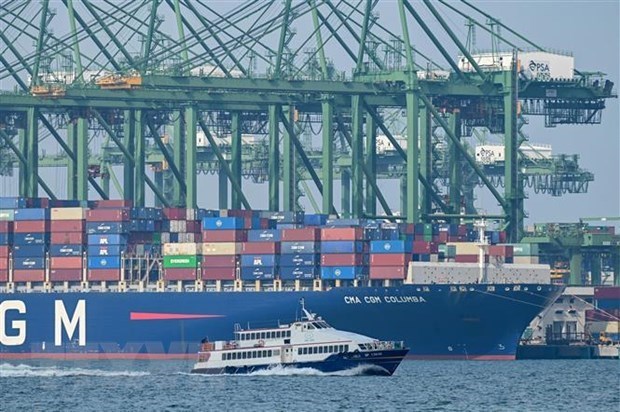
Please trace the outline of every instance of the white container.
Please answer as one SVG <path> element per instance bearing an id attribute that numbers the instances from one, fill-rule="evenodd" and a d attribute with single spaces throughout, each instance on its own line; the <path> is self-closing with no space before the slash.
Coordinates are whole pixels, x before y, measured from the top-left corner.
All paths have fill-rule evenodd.
<path id="1" fill-rule="evenodd" d="M 213 243 L 202 243 L 202 251 L 203 255 L 210 255 L 214 256 L 221 255 L 235 255 L 240 254 L 242 247 L 242 243 L 232 242 L 217 242 Z"/>
<path id="2" fill-rule="evenodd" d="M 167 243 L 163 244 L 162 250 L 163 256 L 180 255 L 196 255 L 202 253 L 202 243 L 197 243 L 190 242 L 186 243 Z"/>

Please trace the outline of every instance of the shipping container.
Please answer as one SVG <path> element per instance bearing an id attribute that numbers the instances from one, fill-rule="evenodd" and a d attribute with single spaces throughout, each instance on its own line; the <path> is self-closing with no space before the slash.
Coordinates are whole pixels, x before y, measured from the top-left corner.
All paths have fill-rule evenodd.
<path id="1" fill-rule="evenodd" d="M 488 255 L 493 256 L 509 257 L 513 257 L 513 246 L 511 245 L 490 245 L 488 249 Z"/>
<path id="2" fill-rule="evenodd" d="M 25 233 L 15 233 L 13 236 L 13 243 L 20 245 L 25 245 L 29 244 L 34 245 L 46 244 L 49 239 L 49 233 L 43 232 L 29 232 Z"/>
<path id="3" fill-rule="evenodd" d="M 275 229 L 273 230 L 248 230 L 248 242 L 277 242 L 281 240 L 281 231 Z"/>
<path id="4" fill-rule="evenodd" d="M 59 245 L 57 244 L 52 244 L 49 248 L 50 257 L 56 257 L 71 256 L 73 257 L 82 256 L 85 249 L 83 245 L 79 244 L 63 244 Z"/>
<path id="5" fill-rule="evenodd" d="M 49 220 L 24 220 L 22 221 L 15 221 L 13 225 L 13 231 L 16 233 L 42 233 L 49 232 Z"/>
<path id="6" fill-rule="evenodd" d="M 438 244 L 434 242 L 424 241 L 414 241 L 413 243 L 412 252 L 416 254 L 434 254 L 438 253 Z"/>
<path id="7" fill-rule="evenodd" d="M 456 242 L 454 243 L 449 243 L 448 246 L 454 246 L 456 255 L 478 255 L 480 248 L 476 243 L 466 242 Z"/>
<path id="8" fill-rule="evenodd" d="M 4 283 L 8 282 L 9 275 L 8 270 L 0 270 L 0 283 Z"/>
<path id="9" fill-rule="evenodd" d="M 177 255 L 173 256 L 163 256 L 163 268 L 196 268 L 199 266 L 200 262 L 199 256 L 193 255 Z"/>
<path id="10" fill-rule="evenodd" d="M 0 221 L 14 221 L 14 210 L 10 209 L 4 209 L 0 210 Z"/>
<path id="11" fill-rule="evenodd" d="M 9 269 L 9 258 L 7 257 L 0 257 L 0 271 L 5 271 Z"/>
<path id="12" fill-rule="evenodd" d="M 237 255 L 231 255 L 213 256 L 203 255 L 202 260 L 202 265 L 201 263 L 202 268 L 217 267 L 235 267 L 239 259 Z"/>
<path id="13" fill-rule="evenodd" d="M 346 267 L 321 267 L 321 279 L 328 280 L 340 279 L 345 280 L 351 280 L 361 278 L 365 276 L 365 272 L 363 268 L 354 266 L 350 266 Z"/>
<path id="14" fill-rule="evenodd" d="M 275 267 L 261 266 L 259 267 L 240 267 L 240 278 L 244 280 L 268 280 L 275 279 Z"/>
<path id="15" fill-rule="evenodd" d="M 202 242 L 243 242 L 247 240 L 247 232 L 243 230 L 202 230 Z"/>
<path id="16" fill-rule="evenodd" d="M 367 260 L 364 255 L 358 254 L 323 254 L 320 261 L 322 266 L 362 266 L 367 264 Z"/>
<path id="17" fill-rule="evenodd" d="M 513 254 L 515 257 L 520 256 L 539 256 L 539 249 L 538 244 L 522 243 L 517 244 L 510 244 L 513 248 Z"/>
<path id="18" fill-rule="evenodd" d="M 133 201 L 124 199 L 110 199 L 108 200 L 102 200 L 92 201 L 92 207 L 100 209 L 107 208 L 125 208 L 130 209 L 133 205 Z"/>
<path id="19" fill-rule="evenodd" d="M 21 245 L 15 244 L 13 247 L 13 256 L 17 258 L 28 257 L 44 257 L 47 250 L 47 246 L 39 244 L 37 245 Z"/>
<path id="20" fill-rule="evenodd" d="M 407 272 L 407 268 L 404 266 L 371 266 L 369 270 L 369 279 L 405 279 Z"/>
<path id="21" fill-rule="evenodd" d="M 85 243 L 87 235 L 83 233 L 73 232 L 52 232 L 50 235 L 50 243 L 55 245 L 72 244 L 81 244 Z"/>
<path id="22" fill-rule="evenodd" d="M 0 220 L 0 233 L 7 233 L 13 230 L 13 223 L 10 221 L 4 221 Z"/>
<path id="23" fill-rule="evenodd" d="M 614 299 L 620 301 L 620 286 L 608 287 L 594 287 L 594 298 L 598 300 L 609 299 Z"/>
<path id="24" fill-rule="evenodd" d="M 322 241 L 320 245 L 320 250 L 322 254 L 341 253 L 363 253 L 365 250 L 365 243 L 358 241 Z"/>
<path id="25" fill-rule="evenodd" d="M 320 269 L 312 265 L 310 266 L 291 266 L 281 267 L 279 271 L 278 278 L 282 280 L 310 280 L 318 277 L 320 273 Z"/>
<path id="26" fill-rule="evenodd" d="M 128 244 L 128 236 L 123 234 L 88 234 L 88 245 L 107 245 Z"/>
<path id="27" fill-rule="evenodd" d="M 81 220 L 50 220 L 50 232 L 83 232 L 85 228 L 85 221 Z"/>
<path id="28" fill-rule="evenodd" d="M 91 245 L 87 247 L 88 256 L 96 257 L 107 256 L 118 256 L 124 253 L 126 254 L 129 252 L 129 248 L 125 245 Z"/>
<path id="29" fill-rule="evenodd" d="M 328 219 L 328 215 L 320 214 L 305 214 L 303 221 L 304 226 L 322 226 L 326 223 Z"/>
<path id="30" fill-rule="evenodd" d="M 242 218 L 232 217 L 207 217 L 202 220 L 202 230 L 225 230 L 244 229 L 244 221 Z"/>
<path id="31" fill-rule="evenodd" d="M 319 252 L 320 243 L 312 241 L 302 241 L 298 242 L 281 242 L 281 254 L 313 254 Z"/>
<path id="32" fill-rule="evenodd" d="M 9 245 L 13 243 L 13 234 L 11 233 L 0 233 L 0 245 Z"/>
<path id="33" fill-rule="evenodd" d="M 125 222 L 130 220 L 130 213 L 128 208 L 109 208 L 105 209 L 96 209 L 88 210 L 86 214 L 86 222 Z"/>
<path id="34" fill-rule="evenodd" d="M 346 241 L 361 240 L 363 237 L 363 229 L 360 227 L 356 227 L 352 228 L 321 228 L 321 241 Z"/>
<path id="35" fill-rule="evenodd" d="M 89 269 L 119 269 L 121 266 L 121 260 L 120 256 L 116 256 L 96 257 L 89 256 L 87 264 Z"/>
<path id="36" fill-rule="evenodd" d="M 237 269 L 234 267 L 221 267 L 205 268 L 203 267 L 201 271 L 201 279 L 206 280 L 235 280 L 236 278 Z"/>
<path id="37" fill-rule="evenodd" d="M 240 254 L 275 254 L 280 252 L 280 244 L 276 242 L 243 242 Z"/>
<path id="38" fill-rule="evenodd" d="M 320 238 L 320 230 L 316 228 L 298 228 L 294 229 L 282 229 L 281 238 L 282 242 L 317 242 Z"/>
<path id="39" fill-rule="evenodd" d="M 27 199 L 22 197 L 0 197 L 0 209 L 12 209 L 23 208 L 27 207 Z"/>
<path id="40" fill-rule="evenodd" d="M 271 254 L 263 254 L 259 255 L 242 255 L 240 261 L 241 267 L 256 266 L 269 266 L 273 267 L 278 265 L 278 256 Z"/>
<path id="41" fill-rule="evenodd" d="M 242 247 L 242 243 L 224 242 L 214 242 L 210 243 L 202 243 L 202 251 L 203 255 L 217 256 L 218 255 L 236 255 L 240 254 Z"/>
<path id="42" fill-rule="evenodd" d="M 86 232 L 89 234 L 123 234 L 129 232 L 130 227 L 128 222 L 116 222 L 109 221 L 105 222 L 86 222 Z"/>
<path id="43" fill-rule="evenodd" d="M 280 265 L 289 267 L 298 266 L 318 266 L 319 262 L 319 255 L 315 254 L 280 254 Z"/>
<path id="44" fill-rule="evenodd" d="M 50 216 L 50 209 L 42 208 L 28 208 L 24 209 L 16 209 L 14 215 L 14 221 L 31 221 L 48 220 Z"/>
<path id="45" fill-rule="evenodd" d="M 50 212 L 50 219 L 58 221 L 73 220 L 81 221 L 81 220 L 85 219 L 87 209 L 79 207 L 67 207 L 65 208 L 52 208 Z"/>
<path id="46" fill-rule="evenodd" d="M 202 253 L 202 243 L 166 243 L 162 245 L 162 253 L 164 256 L 169 255 L 196 255 Z"/>
<path id="47" fill-rule="evenodd" d="M 87 273 L 87 277 L 88 281 L 119 281 L 121 278 L 121 273 L 120 269 L 116 268 L 110 268 L 106 269 L 88 269 Z"/>
<path id="48" fill-rule="evenodd" d="M 402 253 L 409 252 L 408 248 L 406 248 L 405 242 L 400 240 L 376 240 L 370 242 L 370 253 Z"/>
<path id="49" fill-rule="evenodd" d="M 14 269 L 18 270 L 39 269 L 45 269 L 45 257 L 24 257 L 22 258 L 13 258 L 13 265 Z"/>
<path id="50" fill-rule="evenodd" d="M 13 282 L 45 282 L 45 269 L 15 269 L 13 272 Z"/>
<path id="51" fill-rule="evenodd" d="M 408 264 L 409 260 L 408 256 L 404 254 L 370 254 L 370 266 L 404 266 Z"/>
<path id="52" fill-rule="evenodd" d="M 50 260 L 50 269 L 81 269 L 83 266 L 83 261 L 82 257 L 52 257 Z"/>
<path id="53" fill-rule="evenodd" d="M 69 281 L 78 282 L 82 281 L 83 273 L 83 269 L 55 269 L 51 268 L 49 274 L 49 278 L 51 282 L 60 282 Z"/>
<path id="54" fill-rule="evenodd" d="M 10 250 L 9 246 L 2 245 L 1 247 L 0 245 L 0 258 L 7 258 L 9 255 Z"/>
<path id="55" fill-rule="evenodd" d="M 187 280 L 185 281 L 193 280 L 197 279 L 197 268 L 165 268 L 163 272 L 163 277 L 165 280 L 172 281 Z"/>

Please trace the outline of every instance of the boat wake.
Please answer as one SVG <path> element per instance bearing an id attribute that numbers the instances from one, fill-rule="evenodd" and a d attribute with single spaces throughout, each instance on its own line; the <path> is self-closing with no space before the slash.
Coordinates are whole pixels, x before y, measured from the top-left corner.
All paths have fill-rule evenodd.
<path id="1" fill-rule="evenodd" d="M 73 368 L 45 367 L 38 367 L 22 364 L 18 365 L 8 364 L 0 364 L 0 378 L 43 377 L 128 377 L 134 377 L 150 375 L 150 373 L 146 372 L 118 371 L 112 371 L 95 369 Z"/>
<path id="2" fill-rule="evenodd" d="M 384 369 L 378 366 L 372 365 L 360 365 L 353 368 L 334 372 L 325 372 L 312 368 L 294 368 L 279 366 L 250 373 L 249 376 L 340 376 L 344 377 L 353 376 L 362 376 L 370 374 L 373 371 L 383 371 Z"/>

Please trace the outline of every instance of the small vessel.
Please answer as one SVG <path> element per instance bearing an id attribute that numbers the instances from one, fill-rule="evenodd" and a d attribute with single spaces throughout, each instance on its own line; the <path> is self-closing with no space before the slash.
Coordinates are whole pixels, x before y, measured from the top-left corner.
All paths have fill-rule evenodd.
<path id="1" fill-rule="evenodd" d="M 198 360 L 191 372 L 203 374 L 246 374 L 277 367 L 292 369 L 308 368 L 328 373 L 338 372 L 358 368 L 361 375 L 378 375 L 389 376 L 393 374 L 409 350 L 402 341 L 380 341 L 364 335 L 335 329 L 319 316 L 307 310 L 301 299 L 301 319 L 289 324 L 280 324 L 273 328 L 241 329 L 239 323 L 235 325 L 234 340 L 209 342 L 205 339 L 198 354 Z"/>

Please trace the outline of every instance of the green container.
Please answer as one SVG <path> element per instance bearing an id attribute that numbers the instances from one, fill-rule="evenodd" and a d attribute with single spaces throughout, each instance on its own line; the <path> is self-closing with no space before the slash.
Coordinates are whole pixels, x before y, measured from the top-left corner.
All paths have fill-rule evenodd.
<path id="1" fill-rule="evenodd" d="M 159 232 L 154 232 L 153 235 L 152 239 L 153 239 L 152 243 L 159 244 L 161 243 L 161 233 Z"/>
<path id="2" fill-rule="evenodd" d="M 164 268 L 197 268 L 199 261 L 198 256 L 194 255 L 178 255 L 174 256 L 164 256 L 163 264 Z"/>
<path id="3" fill-rule="evenodd" d="M 424 224 L 423 233 L 426 238 L 426 235 L 430 235 L 432 239 L 433 229 L 433 225 L 431 224 Z"/>
<path id="4" fill-rule="evenodd" d="M 13 221 L 14 219 L 14 210 L 12 209 L 3 209 L 1 210 L 0 211 L 0 221 Z"/>
<path id="5" fill-rule="evenodd" d="M 517 244 L 512 244 L 513 248 L 513 252 L 514 256 L 538 256 L 539 252 L 538 244 L 524 243 L 519 243 Z"/>

